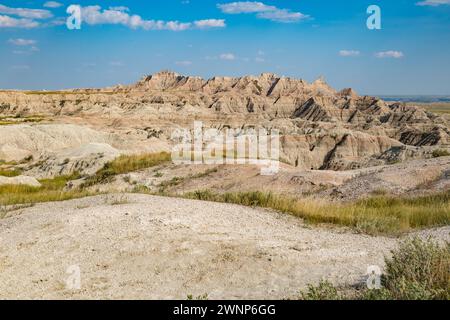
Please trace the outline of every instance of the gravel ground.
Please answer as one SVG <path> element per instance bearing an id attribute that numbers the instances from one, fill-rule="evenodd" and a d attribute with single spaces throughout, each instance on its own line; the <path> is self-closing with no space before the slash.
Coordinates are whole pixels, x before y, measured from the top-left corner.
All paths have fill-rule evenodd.
<path id="1" fill-rule="evenodd" d="M 0 298 L 39 299 L 185 299 L 188 294 L 199 295 L 206 293 L 212 299 L 272 299 L 295 298 L 299 291 L 309 283 L 315 283 L 325 277 L 337 284 L 354 284 L 361 281 L 369 265 L 383 265 L 383 257 L 398 243 L 397 239 L 354 234 L 342 229 L 305 226 L 300 219 L 262 209 L 255 209 L 234 205 L 141 195 L 120 195 L 116 194 L 55 203 L 42 204 L 9 212 L 6 218 L 0 220 Z M 448 241 L 450 228 L 446 227 L 421 233 L 425 236 L 430 235 Z M 67 283 L 80 268 L 80 289 L 67 287 Z"/>

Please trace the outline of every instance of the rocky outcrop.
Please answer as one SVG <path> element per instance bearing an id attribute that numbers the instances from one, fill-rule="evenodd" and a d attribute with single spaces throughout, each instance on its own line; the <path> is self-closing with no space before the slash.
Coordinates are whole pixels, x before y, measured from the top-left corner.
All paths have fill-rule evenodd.
<path id="1" fill-rule="evenodd" d="M 0 160 L 19 159 L 46 149 L 77 148 L 90 143 L 106 143 L 119 150 L 137 152 L 150 149 L 170 148 L 170 136 L 176 128 L 192 128 L 194 120 L 203 121 L 204 127 L 237 129 L 263 127 L 268 129 L 277 128 L 282 135 L 281 154 L 285 161 L 300 168 L 341 170 L 381 164 L 393 160 L 395 152 L 386 158 L 384 154 L 393 148 L 404 147 L 429 148 L 447 148 L 450 144 L 450 131 L 447 119 L 401 103 L 388 103 L 376 97 L 360 96 L 350 88 L 337 91 L 330 87 L 322 78 L 312 82 L 266 73 L 259 76 L 231 77 L 215 77 L 206 80 L 198 77 L 183 76 L 169 71 L 165 71 L 153 75 L 145 76 L 135 84 L 102 89 L 83 89 L 55 92 L 0 92 L 0 116 L 15 116 L 42 115 L 52 119 L 57 123 L 78 123 L 88 124 L 97 131 L 95 135 L 88 129 L 72 134 L 71 127 L 54 129 L 60 133 L 47 134 L 25 127 L 0 127 Z M 415 152 L 415 156 L 428 156 L 428 152 Z M 398 162 L 405 158 L 399 155 Z"/>

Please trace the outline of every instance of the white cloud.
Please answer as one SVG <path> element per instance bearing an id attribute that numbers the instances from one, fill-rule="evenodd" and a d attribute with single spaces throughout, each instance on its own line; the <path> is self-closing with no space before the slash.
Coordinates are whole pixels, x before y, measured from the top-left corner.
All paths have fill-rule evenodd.
<path id="1" fill-rule="evenodd" d="M 5 6 L 0 4 L 0 14 L 14 15 L 22 18 L 37 19 L 45 19 L 53 17 L 52 13 L 50 11 L 41 9 L 16 8 L 13 8 Z"/>
<path id="2" fill-rule="evenodd" d="M 221 19 L 206 19 L 204 20 L 199 20 L 194 22 L 195 26 L 202 29 L 205 28 L 225 27 L 226 27 L 225 20 Z"/>
<path id="3" fill-rule="evenodd" d="M 37 22 L 33 20 L 29 19 L 20 19 L 14 18 L 4 15 L 0 15 L 0 28 L 34 28 L 39 26 L 40 24 Z"/>
<path id="4" fill-rule="evenodd" d="M 390 50 L 391 51 L 378 52 L 374 55 L 378 58 L 394 58 L 398 59 L 399 58 L 403 58 L 404 56 L 404 54 L 402 52 L 398 51 L 394 51 Z"/>
<path id="5" fill-rule="evenodd" d="M 354 50 L 340 50 L 339 53 L 340 56 L 347 57 L 353 57 L 358 56 L 360 55 L 360 51 Z"/>
<path id="6" fill-rule="evenodd" d="M 256 57 L 255 60 L 255 62 L 260 63 L 265 62 L 265 59 L 261 57 Z"/>
<path id="7" fill-rule="evenodd" d="M 121 11 L 125 11 L 127 12 L 131 10 L 128 7 L 124 6 L 112 6 L 114 7 L 109 7 L 109 10 Z"/>
<path id="8" fill-rule="evenodd" d="M 275 11 L 264 12 L 257 14 L 257 17 L 263 19 L 268 19 L 276 22 L 289 23 L 297 22 L 304 19 L 308 18 L 308 16 L 303 14 L 299 12 L 292 12 L 288 10 L 284 9 L 279 9 Z"/>
<path id="9" fill-rule="evenodd" d="M 227 61 L 235 60 L 236 58 L 234 54 L 230 53 L 224 53 L 219 56 L 219 58 L 222 60 L 229 60 Z"/>
<path id="10" fill-rule="evenodd" d="M 305 19 L 309 18 L 309 16 L 299 12 L 293 12 L 288 9 L 281 9 L 274 6 L 267 5 L 261 2 L 244 1 L 242 2 L 235 2 L 223 4 L 218 4 L 217 6 L 223 13 L 230 14 L 255 13 L 258 18 L 271 20 L 276 22 L 289 23 L 297 22 Z"/>
<path id="11" fill-rule="evenodd" d="M 36 42 L 35 40 L 27 39 L 17 38 L 19 39 L 10 39 L 9 38 L 8 43 L 18 46 L 28 46 L 36 44 Z"/>
<path id="12" fill-rule="evenodd" d="M 219 9 L 221 9 L 223 13 L 230 14 L 253 13 L 257 13 L 277 10 L 278 9 L 274 6 L 268 6 L 261 2 L 253 2 L 248 1 L 244 2 L 235 2 L 224 4 L 219 4 L 217 5 Z"/>
<path id="13" fill-rule="evenodd" d="M 127 12 L 129 8 L 123 7 L 114 7 L 104 10 L 99 6 L 92 6 L 82 7 L 82 14 L 83 22 L 89 25 L 114 24 L 123 25 L 132 29 L 155 30 L 159 30 L 182 31 L 195 28 L 202 28 L 200 29 L 210 28 L 225 27 L 225 21 L 223 20 L 210 19 L 206 20 L 200 20 L 192 22 L 167 21 L 157 20 L 144 20 L 140 15 L 132 15 Z"/>
<path id="14" fill-rule="evenodd" d="M 450 5 L 450 0 L 426 0 L 424 1 L 423 1 L 416 3 L 416 5 L 421 6 L 435 6 L 446 5 Z"/>
<path id="15" fill-rule="evenodd" d="M 48 1 L 46 2 L 45 2 L 43 6 L 49 8 L 58 8 L 62 6 L 63 6 L 63 4 L 55 1 Z"/>

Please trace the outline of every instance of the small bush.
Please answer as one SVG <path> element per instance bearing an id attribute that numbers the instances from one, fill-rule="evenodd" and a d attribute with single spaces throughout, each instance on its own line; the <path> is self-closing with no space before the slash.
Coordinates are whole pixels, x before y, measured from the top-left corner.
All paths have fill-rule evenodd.
<path id="1" fill-rule="evenodd" d="M 398 249 L 392 252 L 392 258 L 385 259 L 386 265 L 384 279 L 384 285 L 391 293 L 393 298 L 414 300 L 421 299 L 450 299 L 450 242 L 442 246 L 430 240 L 425 241 L 417 238 L 403 242 Z"/>
<path id="2" fill-rule="evenodd" d="M 450 152 L 448 150 L 442 149 L 438 149 L 433 151 L 432 155 L 434 158 L 450 156 Z"/>
<path id="3" fill-rule="evenodd" d="M 197 296 L 195 296 L 191 294 L 187 295 L 187 300 L 200 300 L 198 301 L 205 300 L 205 301 L 210 299 L 209 298 L 209 297 L 207 293 L 205 293 L 205 294 Z"/>
<path id="4" fill-rule="evenodd" d="M 317 286 L 309 285 L 307 290 L 301 293 L 301 299 L 308 300 L 331 300 L 348 299 L 371 300 L 450 300 L 450 242 L 444 245 L 440 245 L 432 240 L 422 240 L 418 238 L 414 238 L 402 242 L 398 249 L 394 250 L 391 258 L 385 258 L 385 273 L 382 277 L 383 288 L 371 290 L 365 288 L 358 291 L 352 288 L 353 294 L 340 294 L 339 290 L 330 283 L 326 281 L 320 282 Z"/>
<path id="5" fill-rule="evenodd" d="M 337 288 L 331 283 L 327 281 L 321 281 L 318 286 L 309 285 L 306 291 L 300 293 L 301 300 L 341 300 L 342 298 L 338 292 Z"/>

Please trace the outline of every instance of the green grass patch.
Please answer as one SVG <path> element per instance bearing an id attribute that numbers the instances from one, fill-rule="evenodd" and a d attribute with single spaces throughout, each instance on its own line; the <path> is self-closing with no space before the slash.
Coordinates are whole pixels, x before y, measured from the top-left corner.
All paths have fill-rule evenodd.
<path id="1" fill-rule="evenodd" d="M 18 169 L 12 169 L 14 170 L 6 169 L 0 169 L 0 176 L 9 177 L 16 177 L 21 175 L 22 174 L 22 170 Z"/>
<path id="2" fill-rule="evenodd" d="M 450 156 L 450 152 L 448 150 L 442 149 L 436 149 L 438 150 L 434 150 L 432 154 L 433 157 L 436 158 Z"/>
<path id="3" fill-rule="evenodd" d="M 103 168 L 99 170 L 96 174 L 88 178 L 82 187 L 87 187 L 103 183 L 110 182 L 113 177 L 120 174 L 123 174 L 149 168 L 169 162 L 171 159 L 171 154 L 166 152 L 162 152 L 160 153 L 156 153 L 137 155 L 123 155 L 112 161 L 105 164 Z"/>
<path id="4" fill-rule="evenodd" d="M 18 115 L 14 116 L 6 116 L 0 117 L 0 126 L 5 125 L 11 125 L 25 123 L 36 123 L 44 121 L 46 118 L 45 116 L 37 115 L 31 115 L 25 116 Z"/>
<path id="5" fill-rule="evenodd" d="M 306 222 L 315 224 L 324 223 L 350 227 L 364 233 L 376 235 L 382 234 L 387 235 L 397 235 L 417 229 L 448 225 L 450 221 L 450 191 L 434 195 L 412 198 L 397 198 L 386 196 L 377 196 L 351 203 L 338 204 L 312 200 L 297 200 L 270 193 L 258 192 L 244 192 L 217 194 L 210 191 L 197 191 L 183 195 L 187 198 L 208 201 L 230 203 L 248 206 L 269 208 L 303 218 Z"/>
<path id="6" fill-rule="evenodd" d="M 73 173 L 75 174 L 56 177 L 52 179 L 46 179 L 40 180 L 41 186 L 39 187 L 35 187 L 24 185 L 6 185 L 0 186 L 0 205 L 6 206 L 6 205 L 29 204 L 44 202 L 61 201 L 93 195 L 94 194 L 80 189 L 67 191 L 63 191 L 68 181 L 75 180 L 81 176 L 77 173 Z"/>

